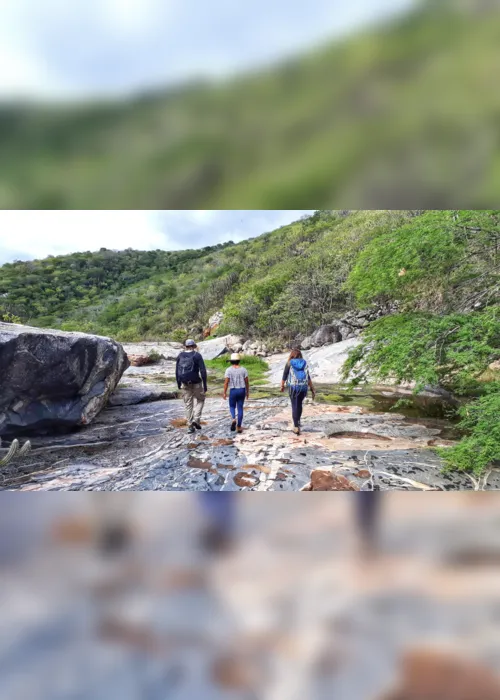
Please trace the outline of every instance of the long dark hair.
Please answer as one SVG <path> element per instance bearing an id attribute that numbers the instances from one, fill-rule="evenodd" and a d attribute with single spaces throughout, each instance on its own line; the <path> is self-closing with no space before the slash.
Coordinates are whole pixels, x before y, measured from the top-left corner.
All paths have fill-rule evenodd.
<path id="1" fill-rule="evenodd" d="M 288 364 L 292 359 L 303 359 L 302 353 L 300 349 L 296 348 L 295 348 L 291 350 L 288 360 Z"/>

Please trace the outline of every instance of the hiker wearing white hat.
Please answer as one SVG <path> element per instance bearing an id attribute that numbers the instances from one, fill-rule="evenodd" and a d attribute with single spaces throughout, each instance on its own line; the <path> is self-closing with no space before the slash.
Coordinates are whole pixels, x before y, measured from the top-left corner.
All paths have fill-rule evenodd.
<path id="1" fill-rule="evenodd" d="M 239 354 L 233 353 L 230 357 L 231 366 L 226 370 L 225 375 L 224 392 L 223 396 L 225 401 L 227 398 L 227 393 L 229 388 L 229 404 L 232 421 L 230 430 L 242 433 L 243 411 L 245 399 L 249 397 L 249 383 L 248 372 L 245 367 L 240 366 L 241 359 Z"/>

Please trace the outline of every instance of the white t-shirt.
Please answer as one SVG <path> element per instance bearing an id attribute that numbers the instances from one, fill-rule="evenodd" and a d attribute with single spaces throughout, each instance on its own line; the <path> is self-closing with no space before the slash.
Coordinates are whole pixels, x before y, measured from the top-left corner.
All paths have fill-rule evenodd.
<path id="1" fill-rule="evenodd" d="M 229 389 L 241 389 L 245 388 L 245 378 L 248 378 L 248 372 L 245 367 L 237 366 L 233 365 L 226 370 L 225 374 L 225 378 L 229 380 Z"/>

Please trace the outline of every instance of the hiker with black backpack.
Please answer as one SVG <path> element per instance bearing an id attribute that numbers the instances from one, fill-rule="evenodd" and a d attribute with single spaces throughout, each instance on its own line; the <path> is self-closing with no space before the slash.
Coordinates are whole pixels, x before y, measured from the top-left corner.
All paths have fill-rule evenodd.
<path id="1" fill-rule="evenodd" d="M 287 384 L 292 407 L 292 414 L 294 426 L 293 431 L 296 435 L 300 435 L 301 429 L 301 419 L 303 408 L 303 403 L 310 388 L 313 399 L 315 398 L 315 390 L 308 370 L 307 363 L 303 358 L 301 351 L 294 348 L 291 352 L 284 370 L 281 386 L 281 393 L 285 390 Z"/>
<path id="2" fill-rule="evenodd" d="M 188 426 L 188 432 L 192 434 L 197 430 L 201 430 L 201 418 L 207 390 L 207 373 L 204 361 L 201 355 L 197 350 L 195 340 L 189 339 L 185 341 L 185 349 L 178 355 L 176 363 L 176 378 L 179 389 L 182 389 L 186 411 L 186 415 Z"/>

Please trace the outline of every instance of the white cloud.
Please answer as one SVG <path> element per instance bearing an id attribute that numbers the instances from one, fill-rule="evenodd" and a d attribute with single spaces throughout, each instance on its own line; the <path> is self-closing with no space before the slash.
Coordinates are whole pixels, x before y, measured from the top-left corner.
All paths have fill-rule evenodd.
<path id="1" fill-rule="evenodd" d="M 131 248 L 142 250 L 160 249 L 173 250 L 204 247 L 232 240 L 236 242 L 268 232 L 298 219 L 312 210 L 185 210 L 147 211 L 84 210 L 40 211 L 21 210 L 17 211 L 0 211 L 0 264 L 18 259 L 24 260 L 88 250 L 93 251 L 102 247 L 120 250 Z"/>
<path id="2" fill-rule="evenodd" d="M 179 246 L 169 239 L 162 229 L 159 221 L 154 212 L 146 211 L 48 211 L 0 211 L 0 263 L 17 258 L 22 259 L 44 258 L 48 255 L 60 255 L 78 251 L 97 250 L 102 247 L 113 249 L 121 249 L 132 248 L 144 250 L 161 248 L 175 249 Z"/>

